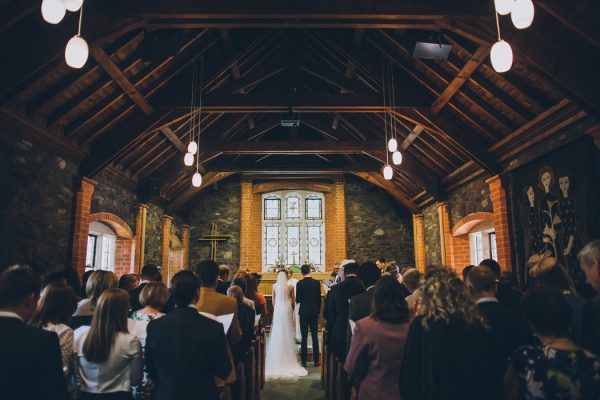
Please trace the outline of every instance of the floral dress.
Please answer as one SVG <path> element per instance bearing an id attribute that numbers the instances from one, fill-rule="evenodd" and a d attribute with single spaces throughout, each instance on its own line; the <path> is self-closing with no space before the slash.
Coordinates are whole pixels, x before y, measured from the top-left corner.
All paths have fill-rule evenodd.
<path id="1" fill-rule="evenodd" d="M 595 355 L 585 350 L 571 351 L 561 350 L 540 346 L 523 346 L 515 351 L 509 358 L 509 362 L 517 374 L 521 390 L 519 398 L 530 400 L 554 399 L 561 400 L 588 400 L 600 398 L 600 362 Z"/>

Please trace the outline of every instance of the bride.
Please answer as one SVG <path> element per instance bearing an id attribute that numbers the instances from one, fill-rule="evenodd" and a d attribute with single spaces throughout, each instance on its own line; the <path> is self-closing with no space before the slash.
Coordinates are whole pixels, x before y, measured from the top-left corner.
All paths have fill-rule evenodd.
<path id="1" fill-rule="evenodd" d="M 284 270 L 278 273 L 277 281 L 273 288 L 272 295 L 274 310 L 270 336 L 267 347 L 266 356 L 266 377 L 269 379 L 281 379 L 302 377 L 307 375 L 309 372 L 300 365 L 300 359 L 297 351 L 295 337 L 292 315 L 293 311 L 294 287 L 288 284 L 287 279 L 287 274 Z"/>

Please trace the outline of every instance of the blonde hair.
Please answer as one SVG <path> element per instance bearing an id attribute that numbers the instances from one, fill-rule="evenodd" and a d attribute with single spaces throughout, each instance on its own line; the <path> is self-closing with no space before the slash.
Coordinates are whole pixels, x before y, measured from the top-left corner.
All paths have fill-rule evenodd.
<path id="1" fill-rule="evenodd" d="M 169 294 L 167 287 L 161 282 L 148 282 L 142 290 L 139 296 L 139 300 L 141 305 L 145 307 L 148 306 L 159 308 L 163 306 L 167 302 Z"/>
<path id="2" fill-rule="evenodd" d="M 92 273 L 89 278 L 86 284 L 86 294 L 90 300 L 91 305 L 95 307 L 98 300 L 101 294 L 106 290 L 116 288 L 118 285 L 118 281 L 115 274 L 113 272 L 102 270 L 97 270 Z"/>
<path id="3" fill-rule="evenodd" d="M 474 303 L 469 296 L 463 281 L 452 271 L 446 268 L 436 267 L 426 273 L 425 282 L 420 286 L 421 294 L 419 313 L 422 317 L 422 324 L 425 330 L 430 330 L 432 323 L 439 321 L 447 325 L 454 319 L 462 319 L 469 325 L 480 324 L 484 326 L 486 325 L 481 315 L 478 311 Z"/>

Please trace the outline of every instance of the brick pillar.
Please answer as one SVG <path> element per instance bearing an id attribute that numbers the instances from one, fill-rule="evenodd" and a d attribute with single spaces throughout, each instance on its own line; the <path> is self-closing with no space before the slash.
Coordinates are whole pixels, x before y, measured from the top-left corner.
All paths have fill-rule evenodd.
<path id="1" fill-rule="evenodd" d="M 449 213 L 449 204 L 446 200 L 437 204 L 438 211 L 440 232 L 440 240 L 442 260 L 442 265 L 455 269 L 453 253 L 453 237 L 451 231 Z"/>
<path id="2" fill-rule="evenodd" d="M 415 266 L 421 273 L 425 272 L 426 262 L 426 250 L 425 237 L 424 214 L 413 214 L 413 226 L 414 244 L 415 262 Z"/>
<path id="3" fill-rule="evenodd" d="M 170 256 L 170 249 L 171 229 L 173 217 L 165 214 L 162 218 L 162 234 L 161 257 L 161 266 L 163 271 L 167 271 L 169 266 Z"/>
<path id="4" fill-rule="evenodd" d="M 242 176 L 241 181 L 241 196 L 240 250 L 240 268 L 247 268 L 253 271 L 260 271 L 260 256 L 261 246 L 260 223 L 260 200 L 259 198 L 258 205 L 254 204 L 256 195 L 253 192 L 253 184 L 252 180 Z M 259 232 L 258 236 L 254 236 L 256 229 L 256 223 L 259 227 Z M 258 214 L 259 220 L 255 222 L 257 215 L 256 211 L 257 207 L 259 210 Z"/>
<path id="5" fill-rule="evenodd" d="M 144 264 L 145 241 L 146 221 L 147 212 L 148 206 L 144 204 L 140 203 L 135 206 L 135 258 L 134 269 L 140 272 Z"/>
<path id="6" fill-rule="evenodd" d="M 81 276 L 85 270 L 85 266 L 87 250 L 87 245 L 89 230 L 89 220 L 91 205 L 91 199 L 95 188 L 96 182 L 86 177 L 82 177 L 76 196 L 75 201 L 74 226 L 73 231 L 72 246 L 71 265 Z"/>
<path id="7" fill-rule="evenodd" d="M 188 225 L 182 225 L 181 236 L 182 234 L 182 251 L 183 255 L 182 262 L 182 268 L 184 269 L 188 269 L 189 267 L 189 246 L 190 230 L 190 226 Z"/>
<path id="8" fill-rule="evenodd" d="M 333 271 L 334 263 L 339 262 L 347 257 L 346 244 L 346 219 L 345 196 L 345 178 L 337 178 L 333 181 L 332 190 L 325 197 L 325 247 L 326 245 L 325 265 L 326 271 Z"/>
<path id="9" fill-rule="evenodd" d="M 511 271 L 513 267 L 510 239 L 508 204 L 505 191 L 500 177 L 497 175 L 485 180 L 489 187 L 493 206 L 493 214 L 497 248 L 498 262 L 502 270 Z"/>

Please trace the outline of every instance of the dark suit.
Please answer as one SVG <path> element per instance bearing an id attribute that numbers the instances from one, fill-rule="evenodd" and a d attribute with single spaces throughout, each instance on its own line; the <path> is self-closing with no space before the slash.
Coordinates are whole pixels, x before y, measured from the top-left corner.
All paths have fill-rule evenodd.
<path id="1" fill-rule="evenodd" d="M 350 299 L 348 319 L 356 322 L 371 315 L 372 309 L 372 302 L 374 290 L 374 287 L 371 287 L 365 292 L 355 296 Z M 351 329 L 348 323 L 346 336 L 347 348 L 349 350 L 352 334 Z"/>
<path id="2" fill-rule="evenodd" d="M 299 304 L 299 310 L 301 337 L 301 360 L 304 365 L 307 359 L 307 341 L 308 329 L 310 326 L 313 348 L 313 360 L 318 363 L 319 355 L 318 328 L 318 322 L 321 305 L 321 289 L 320 282 L 310 277 L 305 277 L 301 280 L 297 282 L 296 289 L 296 303 Z"/>
<path id="3" fill-rule="evenodd" d="M 231 346 L 235 361 L 242 361 L 251 343 L 255 336 L 254 330 L 255 312 L 251 307 L 239 301 L 237 302 L 238 310 L 238 317 L 242 333 L 242 339 L 237 343 Z"/>
<path id="4" fill-rule="evenodd" d="M 67 400 L 66 382 L 62 369 L 62 363 L 58 337 L 54 332 L 50 332 L 28 326 L 19 319 L 10 317 L 0 317 L 0 398 L 8 400 L 36 400 L 40 399 L 55 400 Z"/>
<path id="5" fill-rule="evenodd" d="M 147 282 L 143 282 L 145 283 L 142 283 L 137 287 L 129 291 L 130 301 L 131 312 L 134 312 L 139 310 L 143 308 L 143 307 L 140 302 L 139 297 L 143 289 L 147 284 Z"/>
<path id="6" fill-rule="evenodd" d="M 185 307 L 176 309 L 164 317 L 151 321 L 148 326 L 145 352 L 146 364 L 150 375 L 155 385 L 152 398 L 156 400 L 187 399 L 219 399 L 219 391 L 216 386 L 214 377 L 225 378 L 230 374 L 231 368 L 223 326 L 219 323 L 201 315 L 193 308 Z"/>
<path id="7" fill-rule="evenodd" d="M 220 279 L 217 282 L 217 286 L 216 290 L 217 292 L 222 294 L 227 295 L 227 291 L 230 286 L 231 286 L 231 282 L 230 281 L 226 282 Z"/>
<path id="8" fill-rule="evenodd" d="M 522 293 L 516 289 L 510 286 L 506 285 L 502 283 L 498 283 L 497 288 L 497 292 L 496 297 L 501 305 L 507 309 L 512 311 L 518 315 L 521 315 L 521 311 L 520 302 L 522 295 Z"/>
<path id="9" fill-rule="evenodd" d="M 596 354 L 600 354 L 600 296 L 597 296 L 585 302 L 583 307 L 582 314 L 583 325 L 582 330 L 582 341 L 583 347 Z"/>
<path id="10" fill-rule="evenodd" d="M 331 321 L 332 329 L 329 342 L 331 352 L 338 357 L 340 361 L 344 361 L 347 349 L 346 337 L 349 315 L 349 299 L 364 292 L 365 290 L 361 282 L 355 275 L 347 277 L 347 279 L 333 287 L 330 291 L 330 298 L 328 306 L 329 310 L 328 315 Z"/>

